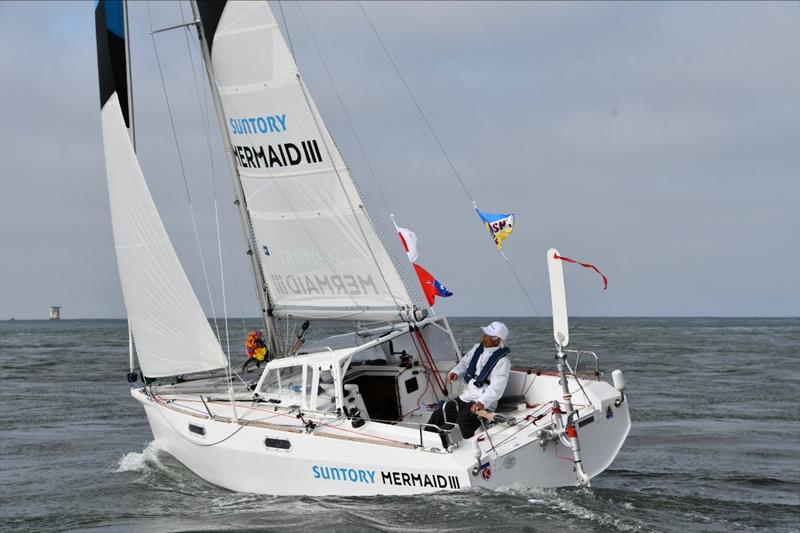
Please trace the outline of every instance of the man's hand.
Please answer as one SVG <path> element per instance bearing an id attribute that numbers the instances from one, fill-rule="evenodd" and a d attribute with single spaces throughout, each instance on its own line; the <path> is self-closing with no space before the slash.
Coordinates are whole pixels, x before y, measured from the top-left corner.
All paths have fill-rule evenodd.
<path id="1" fill-rule="evenodd" d="M 448 383 L 451 383 L 455 381 L 459 378 L 459 374 L 454 372 L 450 372 L 449 374 L 448 372 Z"/>
<path id="2" fill-rule="evenodd" d="M 470 410 L 472 414 L 476 414 L 479 410 L 484 410 L 485 408 L 484 404 L 479 401 L 475 401 L 477 402 L 474 402 L 470 409 Z"/>

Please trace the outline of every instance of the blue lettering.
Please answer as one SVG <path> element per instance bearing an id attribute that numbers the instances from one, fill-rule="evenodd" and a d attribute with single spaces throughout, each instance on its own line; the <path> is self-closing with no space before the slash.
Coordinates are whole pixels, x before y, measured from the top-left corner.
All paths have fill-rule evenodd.
<path id="1" fill-rule="evenodd" d="M 322 479 L 336 481 L 349 481 L 353 483 L 375 483 L 375 478 L 376 472 L 372 470 L 358 469 L 342 467 L 323 467 L 313 464 L 311 468 L 314 479 Z"/>
<path id="2" fill-rule="evenodd" d="M 229 118 L 229 123 L 232 134 L 237 135 L 255 134 L 257 133 L 266 134 L 272 132 L 278 132 L 287 131 L 286 118 L 287 114 L 273 115 L 244 118 Z"/>

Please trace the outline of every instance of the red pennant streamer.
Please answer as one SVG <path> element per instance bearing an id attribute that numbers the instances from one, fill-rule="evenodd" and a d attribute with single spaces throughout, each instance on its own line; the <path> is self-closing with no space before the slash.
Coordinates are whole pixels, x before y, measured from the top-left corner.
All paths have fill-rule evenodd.
<path id="1" fill-rule="evenodd" d="M 592 264 L 579 262 L 573 259 L 555 254 L 554 255 L 554 259 L 560 260 L 571 263 L 577 264 L 585 268 L 590 268 L 600 274 L 603 280 L 604 286 L 604 290 L 606 290 L 608 286 L 608 279 L 596 266 Z"/>

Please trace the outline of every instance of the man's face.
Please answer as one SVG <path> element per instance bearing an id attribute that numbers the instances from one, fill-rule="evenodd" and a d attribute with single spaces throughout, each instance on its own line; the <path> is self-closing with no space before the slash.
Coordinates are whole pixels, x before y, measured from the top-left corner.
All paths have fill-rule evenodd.
<path id="1" fill-rule="evenodd" d="M 498 337 L 494 337 L 484 334 L 482 340 L 483 346 L 486 348 L 491 348 L 499 346 L 501 339 Z"/>

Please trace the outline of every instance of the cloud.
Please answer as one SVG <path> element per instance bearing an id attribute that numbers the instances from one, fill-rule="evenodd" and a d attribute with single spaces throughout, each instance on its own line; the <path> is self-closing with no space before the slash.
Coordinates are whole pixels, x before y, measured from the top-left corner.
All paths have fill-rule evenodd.
<path id="1" fill-rule="evenodd" d="M 800 5 L 787 3 L 367 2 L 363 4 L 472 194 L 484 209 L 517 212 L 518 227 L 507 243 L 508 253 L 543 315 L 550 307 L 543 252 L 554 244 L 565 254 L 599 263 L 611 279 L 609 292 L 597 291 L 596 280 L 579 272 L 567 272 L 571 312 L 576 314 L 653 315 L 800 315 L 800 37 Z M 110 231 L 99 125 L 92 3 L 1 3 L 0 10 L 0 317 L 45 317 L 47 305 L 64 304 L 64 316 L 124 316 Z M 304 3 L 304 11 L 390 206 L 386 208 L 329 83 L 296 3 L 284 3 L 284 11 L 300 67 L 327 122 L 393 246 L 388 210 L 419 235 L 423 263 L 457 294 L 437 307 L 448 314 L 527 314 L 531 312 L 502 259 L 497 254 L 355 3 Z M 136 114 L 140 160 L 169 231 L 201 300 L 209 308 L 181 175 L 149 33 L 145 4 L 133 4 L 132 13 Z M 209 158 L 182 31 L 156 36 L 217 308 L 220 304 Z M 212 119 L 215 162 L 230 244 L 225 255 L 227 273 L 236 268 L 242 303 L 229 306 L 254 316 L 257 311 L 218 131 Z M 176 4 L 152 2 L 154 25 L 165 26 L 181 21 Z"/>

